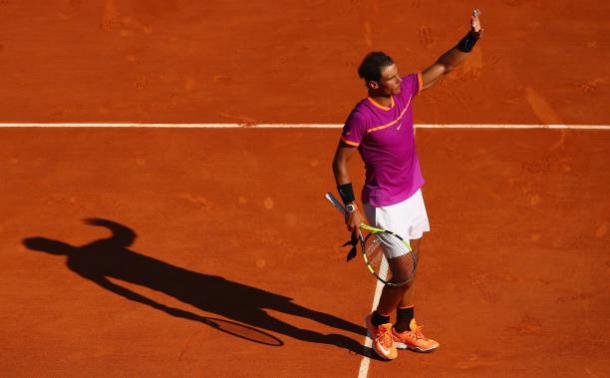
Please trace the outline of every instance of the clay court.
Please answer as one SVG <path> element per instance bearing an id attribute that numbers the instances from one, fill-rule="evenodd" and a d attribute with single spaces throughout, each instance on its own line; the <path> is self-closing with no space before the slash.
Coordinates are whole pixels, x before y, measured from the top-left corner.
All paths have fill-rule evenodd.
<path id="1" fill-rule="evenodd" d="M 0 214 L 1 305 L 0 320 L 0 373 L 5 377 L 75 376 L 436 377 L 536 376 L 610 377 L 610 111 L 610 3 L 602 1 L 422 1 L 230 1 L 208 2 L 179 0 L 33 1 L 0 0 Z M 337 212 L 324 201 L 323 193 L 336 189 L 330 164 L 346 115 L 367 94 L 355 71 L 365 53 L 382 49 L 392 56 L 404 74 L 424 69 L 464 35 L 473 6 L 480 7 L 485 34 L 466 63 L 435 87 L 422 93 L 414 102 L 417 147 L 426 183 L 423 189 L 433 230 L 423 238 L 417 290 L 417 318 L 442 346 L 431 355 L 404 351 L 390 363 L 368 358 L 363 317 L 370 312 L 377 284 L 360 261 L 345 263 L 347 232 Z M 363 183 L 362 163 L 356 157 L 351 167 L 358 189 Z"/>

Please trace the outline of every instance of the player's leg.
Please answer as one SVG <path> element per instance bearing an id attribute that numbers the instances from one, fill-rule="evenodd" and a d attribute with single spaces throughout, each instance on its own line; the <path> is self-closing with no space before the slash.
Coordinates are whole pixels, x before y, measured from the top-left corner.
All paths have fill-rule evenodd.
<path id="1" fill-rule="evenodd" d="M 404 205 L 400 204 L 387 207 L 375 207 L 368 204 L 364 204 L 364 208 L 366 216 L 370 224 L 380 228 L 394 231 L 404 235 L 400 230 L 405 230 L 409 227 L 404 224 L 404 216 L 405 212 Z M 376 326 L 382 324 L 381 321 L 386 320 L 384 323 L 389 322 L 389 316 L 397 307 L 407 289 L 407 285 L 401 286 L 390 286 L 386 285 L 383 288 L 379 304 L 373 316 L 373 324 Z M 389 270 L 391 274 L 391 280 L 398 282 L 408 281 L 411 275 L 409 258 L 407 257 L 405 249 L 396 249 L 388 247 L 384 247 L 384 254 L 388 262 Z"/>
<path id="2" fill-rule="evenodd" d="M 431 352 L 439 347 L 439 343 L 424 336 L 421 330 L 422 327 L 418 326 L 415 320 L 414 315 L 415 279 L 413 280 L 404 292 L 397 304 L 396 310 L 397 314 L 395 323 L 392 332 L 396 347 L 400 349 L 410 349 L 421 352 Z M 411 241 L 412 252 L 417 256 L 419 262 L 419 256 L 421 238 Z"/>
<path id="3" fill-rule="evenodd" d="M 416 283 L 417 281 L 416 277 L 414 277 L 406 291 L 403 294 L 397 306 L 397 316 L 395 325 L 395 329 L 401 332 L 405 331 L 409 329 L 410 322 L 413 317 L 412 315 L 415 302 Z M 419 261 L 419 254 L 421 238 L 409 241 L 413 252 L 416 257 L 416 261 Z"/>
<path id="4" fill-rule="evenodd" d="M 390 359 L 395 358 L 396 352 L 391 331 L 392 327 L 390 316 L 396 309 L 408 289 L 408 285 L 396 287 L 387 285 L 383 288 L 377 309 L 366 318 L 367 329 L 374 341 L 374 348 L 377 353 L 384 358 Z M 370 224 L 380 228 L 399 231 L 408 229 L 408 213 L 407 200 L 402 203 L 386 207 L 374 207 L 365 203 L 364 210 Z M 406 255 L 406 251 L 389 248 L 384 251 L 393 280 L 397 282 L 408 281 L 412 273 L 410 257 Z"/>
<path id="5" fill-rule="evenodd" d="M 384 285 L 377 309 L 371 314 L 366 317 L 366 326 L 369 334 L 373 341 L 373 348 L 379 356 L 385 359 L 393 359 L 397 357 L 397 353 L 392 334 L 392 324 L 390 320 L 390 315 L 396 308 L 404 294 L 405 286 L 394 286 Z M 386 253 L 386 257 L 390 257 L 388 260 L 388 266 L 393 278 L 398 281 L 403 281 L 407 280 L 409 272 L 401 267 L 407 265 L 405 255 L 392 258 Z M 388 251 L 384 250 L 384 253 Z"/>
<path id="6" fill-rule="evenodd" d="M 409 282 L 408 284 L 401 286 L 384 286 L 377 309 L 377 312 L 389 316 L 400 304 L 410 290 L 409 289 L 413 282 Z M 388 265 L 392 276 L 391 281 L 402 282 L 411 280 L 412 270 L 410 259 L 406 254 L 397 257 L 389 258 L 388 261 Z"/>
<path id="7" fill-rule="evenodd" d="M 392 332 L 392 324 L 390 320 L 390 315 L 397 307 L 409 285 L 399 286 L 391 286 L 385 285 L 383 289 L 377 309 L 366 318 L 367 329 L 373 340 L 373 348 L 382 358 L 391 359 L 395 358 L 397 354 Z M 392 275 L 392 279 L 398 281 L 405 281 L 409 279 L 411 272 L 407 267 L 409 266 L 407 255 L 388 258 L 388 265 Z"/>
<path id="8" fill-rule="evenodd" d="M 380 300 L 380 303 L 372 315 L 372 321 L 374 326 L 390 323 L 389 316 L 395 309 L 403 294 L 404 287 L 393 287 L 385 285 L 383 289 Z M 379 228 L 391 230 L 400 229 L 400 225 L 396 226 L 396 212 L 389 211 L 387 207 L 376 207 L 365 203 L 364 208 L 369 224 Z M 384 253 L 388 261 L 388 266 L 393 278 L 397 280 L 405 274 L 398 273 L 398 268 L 401 266 L 399 258 L 398 262 L 393 256 L 388 255 L 388 251 L 384 249 Z"/>

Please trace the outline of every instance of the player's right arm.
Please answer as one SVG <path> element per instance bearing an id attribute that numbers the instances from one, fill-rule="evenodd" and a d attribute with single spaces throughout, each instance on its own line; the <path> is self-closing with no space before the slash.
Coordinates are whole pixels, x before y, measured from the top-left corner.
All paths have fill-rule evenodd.
<path id="1" fill-rule="evenodd" d="M 341 187 L 342 185 L 351 184 L 351 180 L 348 169 L 348 162 L 357 150 L 357 147 L 349 144 L 345 142 L 341 139 L 338 144 L 333 160 L 332 167 L 337 187 Z M 360 225 L 363 219 L 358 208 L 352 213 L 346 213 L 345 222 L 348 229 L 352 234 L 352 238 L 357 238 L 360 231 Z M 354 206 L 356 201 L 353 201 Z"/>

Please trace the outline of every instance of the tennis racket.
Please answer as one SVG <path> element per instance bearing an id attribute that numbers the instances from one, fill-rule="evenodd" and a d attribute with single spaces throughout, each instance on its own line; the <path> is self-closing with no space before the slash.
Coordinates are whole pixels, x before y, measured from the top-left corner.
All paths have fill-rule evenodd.
<path id="1" fill-rule="evenodd" d="M 407 284 L 414 279 L 417 265 L 417 257 L 411 249 L 409 242 L 393 232 L 375 227 L 362 223 L 359 228 L 368 234 L 364 237 L 360 234 L 358 239 L 361 249 L 361 253 L 367 268 L 377 279 L 386 285 L 391 286 L 402 286 Z M 387 280 L 382 273 L 382 265 L 385 258 L 384 251 L 388 249 L 406 251 L 407 262 L 410 273 L 407 279 L 403 281 Z M 343 205 L 334 197 L 332 193 L 328 192 L 325 197 L 330 203 L 344 215 L 346 211 Z"/>

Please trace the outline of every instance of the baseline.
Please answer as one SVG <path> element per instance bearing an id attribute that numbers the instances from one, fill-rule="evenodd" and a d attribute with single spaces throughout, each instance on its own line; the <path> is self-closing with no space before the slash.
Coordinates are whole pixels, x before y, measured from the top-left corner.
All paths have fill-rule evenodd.
<path id="1" fill-rule="evenodd" d="M 225 128 L 230 129 L 249 128 L 272 129 L 309 129 L 338 129 L 343 127 L 343 124 L 286 124 L 280 123 L 258 124 L 222 123 L 106 123 L 102 122 L 98 123 L 71 123 L 0 123 L 0 128 L 201 128 L 220 129 Z M 562 129 L 585 130 L 610 130 L 610 125 L 574 125 L 552 124 L 415 124 L 415 128 L 428 129 Z"/>

